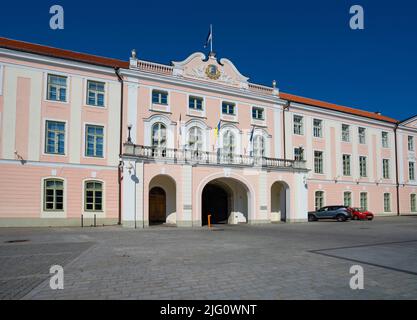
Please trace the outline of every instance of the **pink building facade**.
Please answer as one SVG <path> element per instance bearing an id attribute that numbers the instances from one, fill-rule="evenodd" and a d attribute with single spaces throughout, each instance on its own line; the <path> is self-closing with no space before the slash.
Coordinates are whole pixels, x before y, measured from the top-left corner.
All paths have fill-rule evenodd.
<path id="1" fill-rule="evenodd" d="M 142 228 L 153 224 L 164 223 L 185 227 L 206 225 L 210 216 L 212 223 L 245 223 L 300 222 L 307 221 L 307 212 L 323 206 L 343 204 L 370 210 L 377 215 L 416 214 L 417 179 L 415 174 L 417 133 L 417 117 L 402 122 L 378 114 L 304 98 L 281 92 L 274 80 L 270 87 L 256 84 L 240 73 L 230 59 L 218 59 L 214 54 L 194 53 L 184 60 L 165 65 L 139 59 L 133 50 L 129 61 L 121 61 L 0 38 L 0 226 L 49 226 L 90 224 L 95 219 L 98 224 L 121 224 L 126 227 Z"/>

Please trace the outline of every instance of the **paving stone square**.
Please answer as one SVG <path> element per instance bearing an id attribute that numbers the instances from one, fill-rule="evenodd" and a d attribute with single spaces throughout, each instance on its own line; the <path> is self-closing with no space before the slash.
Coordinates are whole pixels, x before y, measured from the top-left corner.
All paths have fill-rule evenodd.
<path id="1" fill-rule="evenodd" d="M 169 228 L 162 226 L 139 230 L 118 227 L 74 228 L 0 228 L 0 299 L 220 299 L 417 299 L 417 216 L 399 217 L 380 217 L 372 221 L 328 222 L 315 222 L 294 224 L 246 225 L 216 225 L 212 231 L 205 228 Z M 64 290 L 52 290 L 49 285 L 50 275 L 49 270 L 52 265 L 61 265 L 64 269 Z M 364 290 L 352 290 L 349 285 L 352 276 L 349 272 L 352 265 L 361 265 L 364 271 Z"/>

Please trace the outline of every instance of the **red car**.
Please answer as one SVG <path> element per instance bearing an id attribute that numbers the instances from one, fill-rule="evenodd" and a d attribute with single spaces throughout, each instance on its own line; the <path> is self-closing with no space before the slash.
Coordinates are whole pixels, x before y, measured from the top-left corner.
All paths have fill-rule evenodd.
<path id="1" fill-rule="evenodd" d="M 355 207 L 357 208 L 350 208 L 350 209 L 352 216 L 352 220 L 371 220 L 374 218 L 374 214 L 366 210 L 364 211 L 359 208 Z"/>

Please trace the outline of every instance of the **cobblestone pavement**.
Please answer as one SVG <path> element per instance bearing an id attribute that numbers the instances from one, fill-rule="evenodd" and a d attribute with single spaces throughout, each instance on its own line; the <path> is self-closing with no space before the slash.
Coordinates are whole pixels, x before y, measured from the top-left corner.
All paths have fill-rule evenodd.
<path id="1" fill-rule="evenodd" d="M 123 229 L 119 227 L 75 228 L 20 228 L 0 229 L 0 299 L 49 299 L 417 299 L 417 217 L 405 217 L 380 217 L 371 222 L 321 222 L 256 226 L 245 225 L 217 226 L 212 230 L 201 228 L 188 229 L 164 227 L 155 227 L 144 230 Z M 54 264 L 63 265 L 65 273 L 63 290 L 50 290 L 49 285 L 49 267 Z M 364 268 L 365 280 L 365 290 L 350 290 L 349 283 L 351 276 L 348 269 L 357 263 Z M 7 243 L 11 240 L 30 240 L 26 242 Z"/>

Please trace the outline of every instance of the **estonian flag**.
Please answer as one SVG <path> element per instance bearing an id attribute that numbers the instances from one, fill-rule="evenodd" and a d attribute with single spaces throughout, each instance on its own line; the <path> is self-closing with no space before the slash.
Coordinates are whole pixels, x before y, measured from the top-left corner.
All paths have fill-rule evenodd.
<path id="1" fill-rule="evenodd" d="M 209 33 L 208 34 L 205 45 L 204 46 L 205 49 L 208 45 L 211 40 L 212 42 L 212 25 L 210 25 Z"/>

